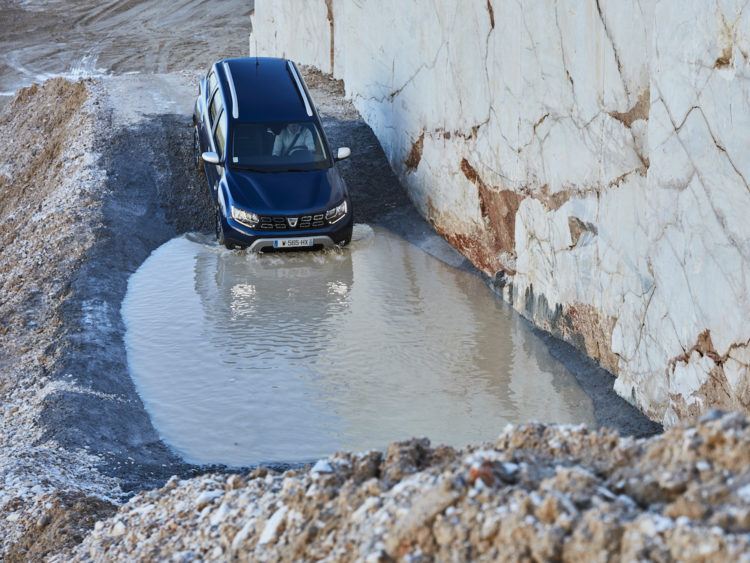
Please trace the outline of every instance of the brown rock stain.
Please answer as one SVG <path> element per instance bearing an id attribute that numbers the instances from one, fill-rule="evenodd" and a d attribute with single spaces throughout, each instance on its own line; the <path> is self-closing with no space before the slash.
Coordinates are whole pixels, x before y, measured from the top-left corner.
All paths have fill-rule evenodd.
<path id="1" fill-rule="evenodd" d="M 549 184 L 544 184 L 540 189 L 538 193 L 533 196 L 533 197 L 541 202 L 551 211 L 557 210 L 558 209 L 571 199 L 575 192 L 572 190 L 566 190 L 550 193 Z"/>
<path id="2" fill-rule="evenodd" d="M 536 134 L 537 128 L 550 116 L 549 112 L 545 114 L 533 125 L 533 130 L 534 134 Z"/>
<path id="3" fill-rule="evenodd" d="M 609 112 L 609 115 L 614 118 L 623 123 L 626 127 L 630 128 L 633 122 L 640 119 L 648 120 L 650 109 L 650 88 L 641 91 L 636 103 L 631 109 L 626 112 L 622 113 L 615 111 Z"/>
<path id="4" fill-rule="evenodd" d="M 714 64 L 714 69 L 720 69 L 729 67 L 732 63 L 734 48 L 736 46 L 745 59 L 748 60 L 748 54 L 743 50 L 742 46 L 741 36 L 743 32 L 741 28 L 741 19 L 739 13 L 731 22 L 723 12 L 717 14 L 717 33 L 716 42 L 718 49 L 718 54 Z"/>
<path id="5" fill-rule="evenodd" d="M 612 349 L 612 335 L 617 319 L 607 315 L 592 305 L 578 302 L 571 304 L 550 304 L 543 293 L 536 295 L 532 284 L 525 289 L 525 295 L 520 296 L 522 305 L 520 312 L 537 326 L 559 338 L 568 342 L 596 361 L 605 369 L 617 376 L 619 369 L 619 357 Z"/>
<path id="6" fill-rule="evenodd" d="M 491 29 L 494 29 L 495 27 L 494 11 L 490 0 L 487 0 L 487 7 L 490 19 Z"/>
<path id="7" fill-rule="evenodd" d="M 429 134 L 437 139 L 441 137 L 445 140 L 449 140 L 453 138 L 468 140 L 477 140 L 479 129 L 488 123 L 485 120 L 485 122 L 473 125 L 470 129 L 449 131 L 442 128 L 437 128 L 430 131 Z"/>
<path id="8" fill-rule="evenodd" d="M 412 172 L 417 169 L 421 160 L 423 150 L 425 133 L 423 131 L 419 138 L 413 143 L 408 155 L 404 162 L 407 171 Z"/>
<path id="9" fill-rule="evenodd" d="M 455 233 L 447 231 L 439 225 L 435 224 L 435 230 L 442 236 L 455 248 L 470 259 L 475 266 L 482 271 L 489 274 L 496 272 L 501 269 L 505 269 L 496 256 L 493 256 L 487 252 L 487 248 L 484 243 L 482 235 Z M 516 274 L 510 270 L 509 274 Z"/>
<path id="10" fill-rule="evenodd" d="M 476 171 L 470 164 L 467 159 L 463 158 L 460 164 L 460 167 L 464 175 L 467 179 L 473 183 L 478 185 L 479 183 L 484 184 Z"/>
<path id="11" fill-rule="evenodd" d="M 732 52 L 731 48 L 725 48 L 720 55 L 716 60 L 714 64 L 714 68 L 718 69 L 727 67 L 731 65 Z"/>
<path id="12" fill-rule="evenodd" d="M 325 0 L 325 4 L 327 9 L 327 19 L 329 23 L 330 37 L 330 73 L 333 74 L 334 72 L 335 48 L 334 50 L 334 25 L 333 4 L 333 0 Z"/>
<path id="13" fill-rule="evenodd" d="M 678 364 L 688 365 L 696 352 L 700 358 L 706 357 L 714 361 L 714 367 L 709 371 L 707 379 L 689 398 L 678 394 L 670 393 L 670 405 L 680 419 L 693 420 L 700 416 L 709 408 L 716 408 L 729 411 L 737 411 L 750 412 L 750 367 L 733 357 L 733 353 L 740 350 L 745 351 L 750 347 L 750 343 L 738 343 L 731 345 L 725 355 L 720 355 L 715 348 L 711 336 L 708 329 L 698 335 L 695 345 L 680 355 L 670 360 L 667 370 L 668 377 L 673 378 Z M 727 363 L 731 361 L 735 363 L 735 367 L 745 374 L 738 379 L 737 386 L 733 388 L 726 375 Z M 689 401 L 697 397 L 698 401 Z"/>
<path id="14" fill-rule="evenodd" d="M 570 340 L 573 335 L 583 339 L 583 344 L 587 355 L 599 362 L 600 365 L 615 375 L 618 373 L 619 357 L 612 349 L 612 335 L 617 319 L 604 314 L 590 304 L 577 303 L 568 307 L 565 315 L 567 319 L 566 326 L 562 333 L 568 333 L 566 339 Z"/>
<path id="15" fill-rule="evenodd" d="M 584 232 L 590 232 L 597 236 L 598 231 L 595 225 L 585 222 L 574 216 L 568 216 L 568 223 L 571 239 L 570 249 L 576 246 L 580 238 Z"/>
<path id="16" fill-rule="evenodd" d="M 516 273 L 498 262 L 497 256 L 501 252 L 515 253 L 515 217 L 523 197 L 511 190 L 500 190 L 495 186 L 489 187 L 465 157 L 460 164 L 460 168 L 465 177 L 477 187 L 481 214 L 485 221 L 488 228 L 484 237 L 486 241 L 486 248 L 480 251 L 482 256 L 475 258 L 486 264 L 493 264 L 493 270 L 487 273 L 493 273 L 501 269 L 510 274 Z M 469 257 L 475 262 L 474 255 Z"/>
<path id="17" fill-rule="evenodd" d="M 685 364 L 689 363 L 690 357 L 693 352 L 698 352 L 701 357 L 706 356 L 710 358 L 716 363 L 720 365 L 726 360 L 726 356 L 721 357 L 715 349 L 711 337 L 709 329 L 699 334 L 695 345 L 684 353 L 674 358 L 669 362 L 670 372 L 674 374 L 675 366 L 679 361 Z"/>

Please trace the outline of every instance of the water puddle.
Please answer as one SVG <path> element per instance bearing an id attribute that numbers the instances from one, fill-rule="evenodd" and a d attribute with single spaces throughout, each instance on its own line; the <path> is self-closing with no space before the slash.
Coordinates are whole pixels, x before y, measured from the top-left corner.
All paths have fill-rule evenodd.
<path id="1" fill-rule="evenodd" d="M 526 323 L 493 296 L 479 277 L 450 267 L 385 230 L 357 224 L 350 248 L 328 252 L 263 255 L 225 250 L 203 235 L 188 235 L 173 239 L 155 251 L 131 278 L 122 308 L 126 329 L 125 340 L 130 371 L 152 421 L 164 440 L 188 461 L 242 466 L 261 462 L 309 461 L 341 449 L 358 451 L 386 446 L 391 441 L 426 435 L 433 442 L 458 446 L 495 439 L 506 424 L 533 420 L 594 425 L 593 403 L 566 369 L 551 356 Z"/>

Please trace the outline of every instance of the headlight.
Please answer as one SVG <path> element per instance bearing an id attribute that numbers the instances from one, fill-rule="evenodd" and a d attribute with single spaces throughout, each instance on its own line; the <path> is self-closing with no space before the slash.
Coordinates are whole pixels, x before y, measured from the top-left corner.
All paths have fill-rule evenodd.
<path id="1" fill-rule="evenodd" d="M 339 220 L 345 216 L 347 212 L 347 202 L 345 201 L 339 205 L 327 211 L 325 216 L 327 221 L 332 224 Z"/>
<path id="2" fill-rule="evenodd" d="M 259 221 L 259 218 L 257 214 L 243 210 L 233 206 L 231 206 L 231 218 L 240 223 L 249 227 L 253 227 L 257 225 Z"/>

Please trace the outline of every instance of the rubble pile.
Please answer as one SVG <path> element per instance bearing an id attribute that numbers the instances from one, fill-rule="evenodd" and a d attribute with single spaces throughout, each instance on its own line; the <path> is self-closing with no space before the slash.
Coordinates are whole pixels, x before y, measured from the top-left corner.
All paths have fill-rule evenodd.
<path id="1" fill-rule="evenodd" d="M 260 467 L 246 476 L 212 474 L 189 480 L 171 479 L 162 489 L 139 493 L 110 519 L 96 523 L 95 529 L 74 552 L 74 560 L 240 560 L 289 561 L 323 559 L 331 561 L 568 560 L 750 561 L 750 425 L 741 415 L 713 413 L 694 427 L 677 427 L 651 439 L 623 439 L 607 430 L 595 432 L 578 427 L 531 424 L 507 428 L 495 444 L 458 451 L 445 447 L 431 448 L 425 439 L 393 443 L 386 452 L 338 453 L 304 471 L 291 470 L 281 474 Z"/>

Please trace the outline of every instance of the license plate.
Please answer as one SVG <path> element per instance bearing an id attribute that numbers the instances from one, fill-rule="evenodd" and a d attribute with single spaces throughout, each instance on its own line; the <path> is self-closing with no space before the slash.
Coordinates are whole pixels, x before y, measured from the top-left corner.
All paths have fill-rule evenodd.
<path id="1" fill-rule="evenodd" d="M 274 240 L 274 248 L 293 248 L 308 247 L 313 246 L 313 238 L 286 238 L 284 239 L 280 239 Z"/>

